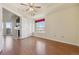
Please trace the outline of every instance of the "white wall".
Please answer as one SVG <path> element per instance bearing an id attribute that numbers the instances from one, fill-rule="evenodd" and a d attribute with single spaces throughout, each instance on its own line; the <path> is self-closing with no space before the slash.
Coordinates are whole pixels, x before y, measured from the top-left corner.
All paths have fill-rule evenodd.
<path id="1" fill-rule="evenodd" d="M 77 10 L 76 11 L 77 15 L 76 13 L 77 25 L 77 30 L 78 38 L 77 36 L 78 40 L 78 45 L 79 43 L 79 4 L 77 4 L 76 7 Z"/>
<path id="2" fill-rule="evenodd" d="M 76 4 L 65 4 L 61 6 L 56 8 L 57 9 L 53 9 L 53 11 L 45 17 L 46 21 L 46 33 L 35 33 L 34 36 L 45 38 L 53 40 L 67 43 L 79 46 L 79 41 L 77 31 L 78 33 L 77 29 L 78 31 L 77 27 L 77 23 L 79 19 L 76 18 L 76 16 L 79 11 L 77 11 Z M 78 16 L 79 18 L 79 15 Z"/>
<path id="3" fill-rule="evenodd" d="M 33 20 L 31 19 L 22 18 L 21 22 L 22 20 L 22 25 L 21 23 L 22 30 L 21 34 L 22 38 L 25 38 L 31 36 L 33 32 Z"/>
<path id="4" fill-rule="evenodd" d="M 3 33 L 3 29 L 2 24 L 3 26 L 2 19 L 2 7 L 0 5 L 0 49 L 4 48 L 3 47 L 3 43 L 4 39 L 3 41 L 3 35 L 2 37 Z"/>

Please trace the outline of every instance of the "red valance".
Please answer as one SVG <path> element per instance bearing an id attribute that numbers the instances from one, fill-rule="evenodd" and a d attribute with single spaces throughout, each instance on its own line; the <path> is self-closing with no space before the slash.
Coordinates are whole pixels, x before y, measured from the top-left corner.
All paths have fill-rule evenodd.
<path id="1" fill-rule="evenodd" d="M 39 19 L 35 20 L 36 23 L 39 22 L 45 21 L 44 17 L 43 19 Z"/>

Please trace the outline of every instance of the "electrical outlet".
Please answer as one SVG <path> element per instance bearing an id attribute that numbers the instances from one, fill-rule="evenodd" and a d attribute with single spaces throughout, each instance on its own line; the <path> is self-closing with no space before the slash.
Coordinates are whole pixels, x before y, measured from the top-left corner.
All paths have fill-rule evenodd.
<path id="1" fill-rule="evenodd" d="M 56 37 L 56 35 L 53 36 Z"/>
<path id="2" fill-rule="evenodd" d="M 64 38 L 64 36 L 61 36 L 61 38 Z"/>

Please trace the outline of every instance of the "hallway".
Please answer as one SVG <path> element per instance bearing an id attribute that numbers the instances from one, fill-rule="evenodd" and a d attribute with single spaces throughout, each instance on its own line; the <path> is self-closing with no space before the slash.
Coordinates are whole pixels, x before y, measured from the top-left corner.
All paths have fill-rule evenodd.
<path id="1" fill-rule="evenodd" d="M 61 43 L 54 41 L 43 39 L 35 37 L 29 37 L 25 39 L 19 40 L 21 39 L 15 40 L 17 39 L 12 39 L 12 37 L 8 36 L 4 39 L 4 49 L 2 53 L 2 55 L 63 55 L 61 54 L 66 55 L 66 54 L 69 55 L 73 54 L 71 55 L 78 54 L 79 54 L 79 47 L 74 46 L 67 44 Z"/>

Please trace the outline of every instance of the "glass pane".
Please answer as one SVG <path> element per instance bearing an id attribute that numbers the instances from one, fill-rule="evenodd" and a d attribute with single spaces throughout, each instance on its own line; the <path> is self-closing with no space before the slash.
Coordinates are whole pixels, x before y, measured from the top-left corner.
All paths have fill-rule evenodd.
<path id="1" fill-rule="evenodd" d="M 12 28 L 12 23 L 11 22 L 7 22 L 6 24 L 6 28 Z"/>
<path id="2" fill-rule="evenodd" d="M 40 33 L 44 33 L 45 31 L 45 21 L 41 21 L 43 22 L 37 22 L 36 25 L 36 32 Z"/>
<path id="3" fill-rule="evenodd" d="M 45 26 L 45 22 L 43 21 L 44 22 L 40 22 L 36 23 L 36 28 L 44 28 Z"/>

